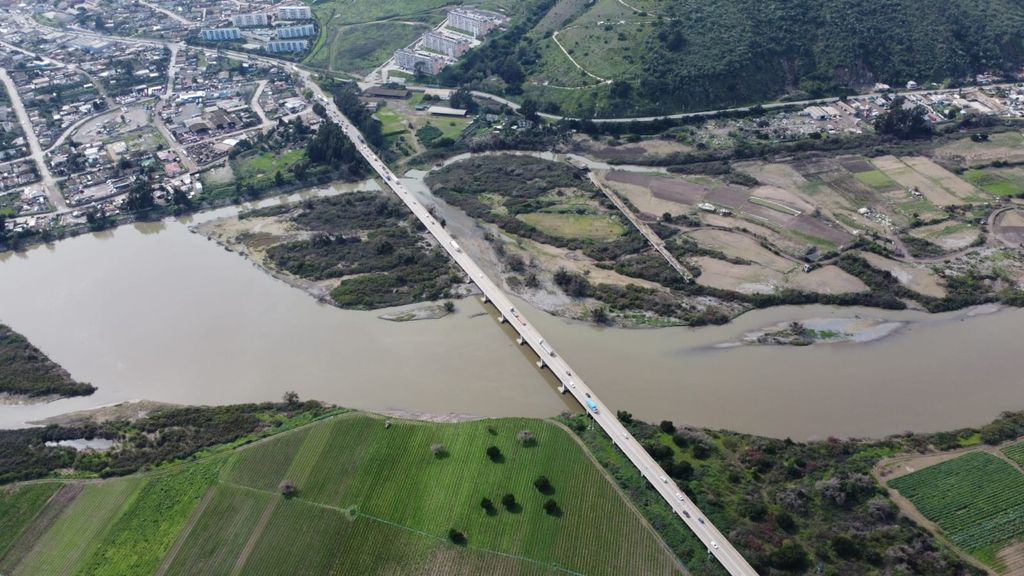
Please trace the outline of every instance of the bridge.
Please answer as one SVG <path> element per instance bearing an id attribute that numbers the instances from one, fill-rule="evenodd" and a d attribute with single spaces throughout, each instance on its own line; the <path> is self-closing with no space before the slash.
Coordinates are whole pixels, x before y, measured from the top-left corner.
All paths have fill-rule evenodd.
<path id="1" fill-rule="evenodd" d="M 509 323 L 518 334 L 517 342 L 530 346 L 540 359 L 537 365 L 548 367 L 561 384 L 559 390 L 571 394 L 584 407 L 618 447 L 702 542 L 708 550 L 732 576 L 757 576 L 756 572 L 694 503 L 675 483 L 660 466 L 628 432 L 608 406 L 604 404 L 582 379 L 515 307 L 509 298 L 462 249 L 457 242 L 418 200 L 405 187 L 368 145 L 360 132 L 340 111 L 334 103 L 310 77 L 308 73 L 294 66 L 293 70 L 302 76 L 306 85 L 321 101 L 333 121 L 339 124 L 364 158 L 385 183 L 406 205 L 480 290 L 485 302 L 490 302 L 498 310 L 501 320 Z"/>

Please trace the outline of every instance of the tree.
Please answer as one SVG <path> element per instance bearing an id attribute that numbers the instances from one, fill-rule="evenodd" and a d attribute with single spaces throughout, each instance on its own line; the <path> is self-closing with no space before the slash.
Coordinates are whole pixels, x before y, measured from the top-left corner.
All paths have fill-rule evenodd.
<path id="1" fill-rule="evenodd" d="M 513 494 L 509 493 L 502 496 L 501 501 L 502 505 L 509 511 L 514 511 L 518 505 L 516 500 Z"/>
<path id="2" fill-rule="evenodd" d="M 486 453 L 492 462 L 498 463 L 503 462 L 504 458 L 499 448 L 493 445 L 487 448 Z"/>
<path id="3" fill-rule="evenodd" d="M 6 224 L 7 216 L 3 214 L 0 214 L 0 243 L 3 243 L 6 239 L 7 235 Z"/>
<path id="4" fill-rule="evenodd" d="M 467 543 L 467 539 L 465 535 L 460 531 L 453 528 L 448 532 L 449 539 L 452 543 L 458 546 L 465 546 Z"/>
<path id="5" fill-rule="evenodd" d="M 312 108 L 313 112 L 322 118 L 327 118 L 327 110 L 325 106 L 320 102 L 315 102 Z"/>
<path id="6" fill-rule="evenodd" d="M 299 404 L 300 398 L 299 394 L 294 391 L 288 391 L 283 394 L 283 402 L 289 406 L 295 406 Z"/>
<path id="7" fill-rule="evenodd" d="M 289 498 L 296 494 L 298 490 L 296 485 L 291 481 L 289 480 L 285 480 L 280 483 L 279 487 L 279 491 L 284 497 Z"/>
<path id="8" fill-rule="evenodd" d="M 617 418 L 621 423 L 625 424 L 629 424 L 633 422 L 633 416 L 630 412 L 623 410 L 617 410 Z"/>
<path id="9" fill-rule="evenodd" d="M 279 187 L 283 185 L 285 182 L 284 178 L 281 171 L 277 170 L 274 177 L 275 185 Z"/>
<path id="10" fill-rule="evenodd" d="M 543 475 L 534 480 L 534 485 L 538 491 L 544 494 L 550 494 L 554 492 L 553 486 L 552 485 L 547 477 Z"/>
<path id="11" fill-rule="evenodd" d="M 890 104 L 889 109 L 876 119 L 874 124 L 876 132 L 896 137 L 900 139 L 910 139 L 927 137 L 932 134 L 932 127 L 927 118 L 927 110 L 922 104 L 909 107 L 905 106 L 906 98 L 898 95 Z"/>
<path id="12" fill-rule="evenodd" d="M 453 92 L 450 97 L 449 100 L 451 107 L 466 110 L 471 113 L 475 113 L 479 108 L 479 104 L 474 100 L 470 91 L 463 87 Z"/>
<path id="13" fill-rule="evenodd" d="M 488 515 L 492 515 L 496 514 L 497 510 L 493 502 L 487 497 L 483 497 L 480 503 L 481 508 L 485 510 Z"/>
<path id="14" fill-rule="evenodd" d="M 525 118 L 532 121 L 538 119 L 537 113 L 539 109 L 538 103 L 532 99 L 528 98 L 523 101 L 519 111 Z"/>
<path id="15" fill-rule="evenodd" d="M 445 312 L 450 313 L 454 312 L 455 310 L 455 306 L 454 302 L 450 300 L 446 300 L 443 305 Z"/>
<path id="16" fill-rule="evenodd" d="M 557 503 L 554 499 L 549 498 L 544 502 L 543 507 L 545 511 L 548 515 L 555 516 L 561 516 L 561 510 Z"/>
<path id="17" fill-rule="evenodd" d="M 524 447 L 531 447 L 536 446 L 537 442 L 536 438 L 533 433 L 529 430 L 522 430 L 517 433 L 517 439 L 522 443 Z"/>
<path id="18" fill-rule="evenodd" d="M 770 560 L 772 566 L 784 570 L 801 571 L 807 568 L 809 560 L 807 553 L 799 543 L 791 540 L 786 540 L 779 548 L 771 553 Z"/>
<path id="19" fill-rule="evenodd" d="M 126 209 L 131 212 L 141 212 L 155 207 L 155 200 L 152 188 L 148 181 L 141 179 L 135 182 L 129 190 L 126 196 L 125 203 Z"/>
<path id="20" fill-rule="evenodd" d="M 664 420 L 659 423 L 659 428 L 663 433 L 670 434 L 675 434 L 676 429 L 672 421 L 668 420 Z"/>
<path id="21" fill-rule="evenodd" d="M 442 443 L 436 443 L 431 445 L 431 451 L 435 458 L 443 458 L 447 455 L 447 451 L 445 447 Z"/>

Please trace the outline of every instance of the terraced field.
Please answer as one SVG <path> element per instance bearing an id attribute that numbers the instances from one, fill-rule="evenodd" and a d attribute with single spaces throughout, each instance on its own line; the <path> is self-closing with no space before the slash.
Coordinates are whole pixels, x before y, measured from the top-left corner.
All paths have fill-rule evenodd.
<path id="1" fill-rule="evenodd" d="M 134 477 L 87 484 L 73 483 L 81 491 L 52 511 L 46 502 L 57 483 L 0 495 L 0 511 L 12 511 L 0 519 L 0 545 L 17 540 L 0 564 L 2 574 L 161 574 L 410 574 L 538 574 L 649 575 L 681 573 L 680 565 L 568 431 L 542 420 L 508 419 L 452 424 L 393 421 L 358 413 L 349 413 L 194 463 Z M 38 527 L 42 536 L 26 544 L 18 537 L 49 510 L 52 520 Z M 554 490 L 541 493 L 533 484 L 540 474 L 548 477 Z M 286 479 L 298 489 L 291 497 L 282 497 L 278 488 Z M 449 541 L 450 528 L 464 533 L 467 542 L 457 546 Z M 558 512 L 550 515 L 542 506 L 549 497 L 557 502 Z M 492 460 L 486 453 L 489 446 L 500 448 L 502 456 Z M 514 494 L 516 504 L 506 507 L 501 504 L 504 494 Z M 529 446 L 519 438 L 528 429 L 536 441 Z M 487 497 L 496 504 L 490 513 L 480 504 Z"/>
<path id="2" fill-rule="evenodd" d="M 1002 459 L 984 452 L 973 452 L 890 481 L 889 485 L 908 498 L 921 513 L 936 524 L 954 544 L 972 553 L 982 552 L 984 556 L 1024 535 L 1024 474 Z"/>

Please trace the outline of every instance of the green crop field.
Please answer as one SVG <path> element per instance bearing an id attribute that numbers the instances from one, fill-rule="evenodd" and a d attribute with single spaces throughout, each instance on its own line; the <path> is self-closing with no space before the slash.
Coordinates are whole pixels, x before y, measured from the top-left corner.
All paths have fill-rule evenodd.
<path id="1" fill-rule="evenodd" d="M 854 173 L 854 176 L 860 181 L 868 186 L 877 189 L 888 189 L 897 188 L 898 184 L 882 171 L 878 170 L 870 170 L 870 171 Z"/>
<path id="2" fill-rule="evenodd" d="M 29 485 L 9 490 L 0 490 L 0 559 L 4 556 L 12 544 L 61 485 L 53 483 Z"/>
<path id="3" fill-rule="evenodd" d="M 912 502 L 923 515 L 937 524 L 953 543 L 970 552 L 982 552 L 998 547 L 1024 535 L 1024 474 L 1000 458 L 984 452 L 973 452 L 893 480 L 889 484 Z"/>
<path id="4" fill-rule="evenodd" d="M 395 420 L 386 428 L 382 418 L 351 412 L 206 459 L 132 477 L 89 484 L 69 502 L 64 502 L 55 521 L 40 528 L 42 535 L 0 572 L 7 574 L 321 574 L 593 574 L 678 574 L 680 565 L 569 432 L 546 420 L 512 419 L 443 424 Z M 0 524 L 13 532 L 31 526 L 41 503 L 17 507 L 17 520 Z M 298 492 L 286 499 L 277 489 L 284 479 L 293 482 Z M 553 489 L 543 494 L 533 484 L 539 475 L 547 476 Z M 453 527 L 467 537 L 464 545 L 451 544 L 448 534 Z M 517 437 L 522 430 L 530 430 L 536 442 L 528 446 Z M 500 448 L 503 457 L 492 462 L 485 450 L 492 445 Z M 557 502 L 558 514 L 549 514 L 542 506 L 549 497 Z M 502 495 L 514 494 L 516 504 L 508 509 L 501 504 Z M 496 503 L 492 514 L 480 507 L 484 496 Z M 13 494 L 24 501 L 44 498 L 40 487 L 36 496 Z M 16 510 L 5 495 L 0 510 Z"/>
<path id="5" fill-rule="evenodd" d="M 292 149 L 282 153 L 272 152 L 266 152 L 258 154 L 247 154 L 239 156 L 232 162 L 232 167 L 238 180 L 244 184 L 257 184 L 273 182 L 277 172 L 281 171 L 285 178 L 289 177 L 289 169 L 305 157 L 305 149 Z"/>
<path id="6" fill-rule="evenodd" d="M 1024 194 L 1024 183 L 1007 178 L 1000 174 L 994 169 L 976 169 L 966 171 L 963 175 L 964 179 L 992 195 L 997 196 L 1012 196 Z"/>
<path id="7" fill-rule="evenodd" d="M 1024 440 L 1006 447 L 1002 449 L 1003 454 L 1019 465 L 1024 467 Z"/>
<path id="8" fill-rule="evenodd" d="M 130 501 L 134 499 L 141 484 L 138 479 L 124 479 L 89 485 L 61 512 L 54 523 L 31 548 L 11 573 L 17 575 L 57 576 L 76 573 L 76 569 L 100 544 L 105 535 Z M 3 563 L 0 568 L 10 570 L 7 557 Z"/>
<path id="9" fill-rule="evenodd" d="M 536 212 L 518 215 L 518 218 L 547 234 L 568 238 L 578 238 L 588 240 L 606 241 L 622 236 L 625 232 L 625 227 L 615 218 L 606 215 Z"/>

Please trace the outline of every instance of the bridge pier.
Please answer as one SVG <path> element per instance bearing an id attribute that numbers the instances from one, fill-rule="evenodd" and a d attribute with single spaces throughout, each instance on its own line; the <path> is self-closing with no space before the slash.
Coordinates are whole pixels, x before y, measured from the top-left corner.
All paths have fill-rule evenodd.
<path id="1" fill-rule="evenodd" d="M 516 340 L 517 344 L 521 346 L 522 345 L 525 343 L 525 339 L 520 335 L 521 336 L 518 336 Z"/>
<path id="2" fill-rule="evenodd" d="M 480 299 L 483 304 L 485 304 L 489 303 L 489 300 L 486 295 L 480 297 Z"/>
<path id="3" fill-rule="evenodd" d="M 564 383 L 559 382 L 561 383 L 557 389 L 560 394 L 564 394 L 567 392 L 567 388 Z"/>
<path id="4" fill-rule="evenodd" d="M 543 369 L 546 365 L 542 358 L 535 363 L 539 369 Z"/>
<path id="5" fill-rule="evenodd" d="M 507 320 L 503 315 L 498 317 L 499 324 L 503 324 L 508 321 Z"/>

